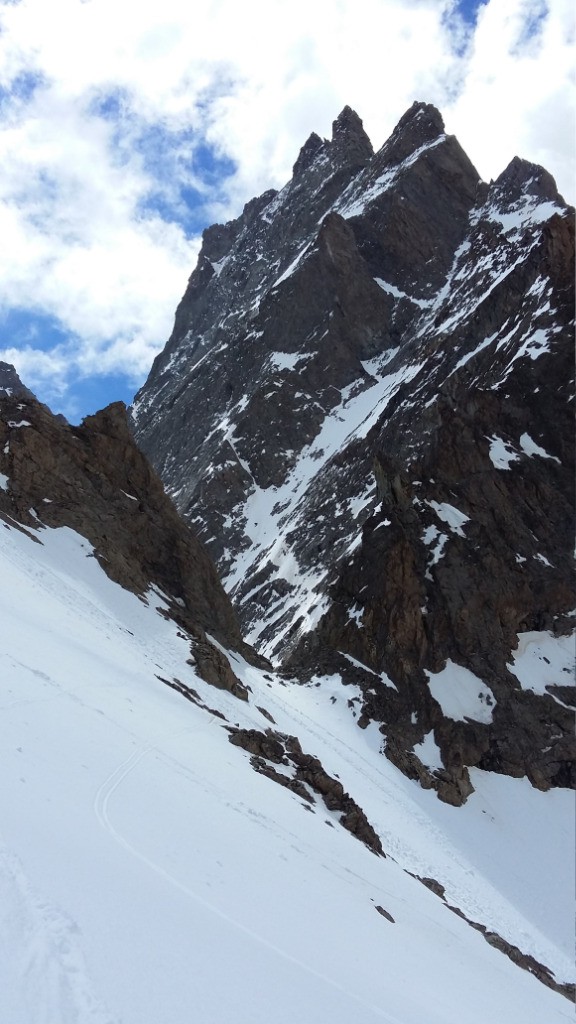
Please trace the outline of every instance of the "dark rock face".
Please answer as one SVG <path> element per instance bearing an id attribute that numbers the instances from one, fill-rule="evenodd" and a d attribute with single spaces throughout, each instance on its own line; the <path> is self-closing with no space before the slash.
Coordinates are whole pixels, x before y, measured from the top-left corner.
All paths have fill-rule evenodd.
<path id="1" fill-rule="evenodd" d="M 384 856 L 380 838 L 368 821 L 364 812 L 346 791 L 339 780 L 329 775 L 318 758 L 303 752 L 299 740 L 294 736 L 286 736 L 270 729 L 265 733 L 252 729 L 247 730 L 228 726 L 230 742 L 252 753 L 251 764 L 255 770 L 293 792 L 308 803 L 315 803 L 310 790 L 320 795 L 328 810 L 342 812 L 338 822 L 361 841 L 375 854 Z M 280 773 L 273 768 L 273 764 L 285 766 L 294 770 L 293 776 Z"/>
<path id="2" fill-rule="evenodd" d="M 24 386 L 15 369 L 12 365 L 0 360 L 0 399 L 13 398 L 24 398 L 28 399 L 34 397 L 31 391 Z"/>
<path id="3" fill-rule="evenodd" d="M 520 632 L 567 633 L 575 600 L 570 564 L 574 531 L 572 410 L 573 387 L 574 219 L 547 171 L 516 157 L 491 185 L 484 184 L 434 107 L 416 102 L 378 153 L 374 154 L 357 115 L 347 107 L 334 124 L 330 142 L 311 135 L 296 161 L 293 178 L 280 193 L 269 192 L 247 204 L 239 220 L 210 229 L 176 317 L 174 332 L 133 405 L 132 424 L 138 442 L 157 468 L 180 511 L 194 526 L 218 564 L 249 641 L 305 679 L 314 673 L 337 672 L 363 689 L 362 723 L 380 722 L 385 752 L 402 770 L 456 805 L 470 794 L 469 766 L 527 777 L 538 787 L 574 785 L 573 716 L 559 677 L 542 694 L 523 689 L 511 668 Z M 476 710 L 452 718 L 433 695 L 448 671 L 461 689 L 477 686 Z M 442 761 L 431 769 L 414 750 L 432 736 Z"/>
<path id="4" fill-rule="evenodd" d="M 159 478 L 134 443 L 128 428 L 125 406 L 115 403 L 76 427 L 69 426 L 10 378 L 10 386 L 0 398 L 0 470 L 6 482 L 0 490 L 0 517 L 6 526 L 37 531 L 33 535 L 42 542 L 42 527 L 69 527 L 89 540 L 104 571 L 118 584 L 144 598 L 153 590 L 166 601 L 167 613 L 191 635 L 192 659 L 203 679 L 243 697 L 244 693 L 225 656 L 207 640 L 205 629 L 229 648 L 240 650 L 252 660 L 255 656 L 242 641 L 234 611 L 221 586 L 211 560 L 166 496 Z"/>

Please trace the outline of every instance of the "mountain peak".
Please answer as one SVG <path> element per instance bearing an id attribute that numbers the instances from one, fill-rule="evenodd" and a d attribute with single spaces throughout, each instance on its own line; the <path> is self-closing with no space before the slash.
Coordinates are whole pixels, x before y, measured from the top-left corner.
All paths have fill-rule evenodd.
<path id="1" fill-rule="evenodd" d="M 439 135 L 443 133 L 445 129 L 444 122 L 441 113 L 433 104 L 429 104 L 421 101 L 414 101 L 411 106 L 400 119 L 396 127 L 394 134 L 407 128 L 417 125 L 422 129 Z"/>
<path id="2" fill-rule="evenodd" d="M 400 163 L 421 147 L 429 145 L 442 137 L 445 129 L 442 116 L 436 107 L 431 104 L 415 101 L 399 120 L 392 134 L 379 151 L 385 163 Z"/>
<path id="3" fill-rule="evenodd" d="M 293 176 L 297 177 L 305 171 L 311 165 L 319 151 L 324 145 L 323 140 L 313 131 L 300 150 L 298 157 L 293 167 Z"/>
<path id="4" fill-rule="evenodd" d="M 23 385 L 14 366 L 6 362 L 0 360 L 0 397 L 20 397 L 29 398 L 34 397 L 31 391 Z"/>
<path id="5" fill-rule="evenodd" d="M 510 194 L 512 199 L 527 194 L 541 200 L 557 201 L 560 199 L 555 180 L 551 174 L 541 166 L 519 157 L 515 156 L 495 181 L 496 188 Z"/>
<path id="6" fill-rule="evenodd" d="M 335 167 L 363 167 L 375 154 L 370 140 L 363 127 L 363 123 L 360 117 L 350 106 L 346 105 L 332 124 L 332 136 L 330 141 L 323 139 L 313 131 L 302 147 L 293 168 L 293 175 L 296 179 L 311 166 L 322 151 L 328 156 Z"/>
<path id="7" fill-rule="evenodd" d="M 462 803 L 470 792 L 469 767 L 527 775 L 538 787 L 564 786 L 570 779 L 567 700 L 542 692 L 547 711 L 516 687 L 509 671 L 521 634 L 558 629 L 574 603 L 567 554 L 572 543 L 572 430 L 567 401 L 572 362 L 571 221 L 558 204 L 514 203 L 518 188 L 478 188 L 479 175 L 433 105 L 415 102 L 401 117 L 391 138 L 373 158 L 359 116 L 347 106 L 335 121 L 331 140 L 311 135 L 298 161 L 304 171 L 238 232 L 226 263 L 210 269 L 206 288 L 197 287 L 202 267 L 185 294 L 164 362 L 139 393 L 134 420 L 138 443 L 152 458 L 179 507 L 216 558 L 249 640 L 300 676 L 343 674 L 365 689 L 365 722 L 378 722 L 386 739 L 386 757 L 451 803 Z M 465 727 L 445 713 L 427 682 L 427 672 L 440 683 L 454 671 L 453 686 L 474 686 Z M 442 776 L 415 769 L 421 746 L 433 730 Z M 533 167 L 513 161 L 508 177 L 532 182 Z M 553 716 L 556 741 L 547 732 L 547 714 Z"/>
<path id="8" fill-rule="evenodd" d="M 356 157 L 363 162 L 369 160 L 373 155 L 373 148 L 370 140 L 363 127 L 363 123 L 360 117 L 350 106 L 346 105 L 332 124 L 332 143 L 335 148 L 346 152 L 347 156 Z"/>

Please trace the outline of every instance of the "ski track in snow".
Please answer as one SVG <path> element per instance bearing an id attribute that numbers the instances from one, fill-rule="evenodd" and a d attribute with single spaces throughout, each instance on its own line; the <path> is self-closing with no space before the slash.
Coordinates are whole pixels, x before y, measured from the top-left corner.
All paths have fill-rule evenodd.
<path id="1" fill-rule="evenodd" d="M 120 846 L 188 898 L 198 903 L 253 941 L 266 947 L 285 960 L 328 985 L 389 1024 L 403 1024 L 400 1020 L 372 1004 L 368 1004 L 357 995 L 344 988 L 333 979 L 320 973 L 233 918 L 205 899 L 130 843 L 111 823 L 108 811 L 109 800 L 127 777 L 147 755 L 158 748 L 148 747 L 136 751 L 120 764 L 102 784 L 97 792 L 94 802 L 94 811 L 100 824 Z"/>
<path id="2" fill-rule="evenodd" d="M 2 1003 L 8 1015 L 4 1019 L 4 1024 L 12 1024 L 12 1020 L 24 1021 L 28 1024 L 119 1024 L 118 1019 L 110 1014 L 94 993 L 81 948 L 78 927 L 60 911 L 38 895 L 31 886 L 20 863 L 0 840 L 0 926 L 4 935 L 10 935 L 10 944 L 3 947 L 0 963 L 0 987 L 3 993 Z M 21 1017 L 23 1006 L 27 1017 Z"/>
<path id="3" fill-rule="evenodd" d="M 8 786 L 1 808 L 6 842 L 22 866 L 19 876 L 0 845 L 0 919 L 11 942 L 0 968 L 0 1024 L 179 1024 L 197 1013 L 199 1024 L 229 1024 L 231 1004 L 226 991 L 216 992 L 206 978 L 213 958 L 202 948 L 206 932 L 227 957 L 226 977 L 246 996 L 254 985 L 255 1011 L 247 1019 L 267 1021 L 267 996 L 274 983 L 290 1004 L 281 1006 L 281 1024 L 293 1013 L 307 1024 L 383 1020 L 391 1024 L 422 1024 L 422 992 L 397 978 L 419 973 L 422 956 L 435 965 L 419 979 L 430 1000 L 426 1023 L 471 1022 L 494 1018 L 495 999 L 507 1000 L 505 985 L 521 1000 L 506 1010 L 506 1024 L 541 1024 L 533 1005 L 551 1007 L 547 1020 L 568 1020 L 565 1003 L 511 965 L 404 871 L 433 876 L 446 885 L 447 899 L 558 971 L 562 956 L 515 907 L 506 887 L 508 875 L 490 879 L 481 856 L 476 868 L 459 842 L 441 829 L 445 809 L 402 777 L 376 750 L 377 734 L 360 731 L 345 704 L 357 691 L 331 676 L 320 687 L 285 685 L 229 654 L 234 671 L 252 688 L 249 705 L 191 679 L 210 706 L 244 727 L 263 728 L 259 703 L 272 713 L 279 731 L 299 736 L 303 750 L 317 756 L 360 804 L 381 837 L 389 860 L 377 860 L 318 802 L 303 827 L 302 801 L 251 771 L 246 753 L 229 746 L 221 724 L 156 681 L 157 672 L 190 680 L 189 647 L 155 610 L 158 594 L 147 607 L 110 581 L 73 531 L 41 531 L 44 548 L 9 530 L 0 535 L 7 631 L 4 665 L 2 752 Z M 442 1004 L 453 955 L 459 956 L 466 981 L 454 980 L 454 1005 Z M 372 911 L 381 898 L 398 923 L 391 934 Z M 21 815 L 14 800 L 19 773 L 31 800 Z M 24 613 L 35 635 L 34 647 L 18 631 Z M 464 1013 L 470 985 L 479 1004 Z M 293 1006 L 313 1001 L 310 1018 Z M 27 877 L 47 898 L 35 899 Z M 205 999 L 204 1011 L 196 1009 L 197 992 Z M 112 1017 L 95 992 L 120 1015 Z M 194 981 L 195 963 L 204 976 Z"/>

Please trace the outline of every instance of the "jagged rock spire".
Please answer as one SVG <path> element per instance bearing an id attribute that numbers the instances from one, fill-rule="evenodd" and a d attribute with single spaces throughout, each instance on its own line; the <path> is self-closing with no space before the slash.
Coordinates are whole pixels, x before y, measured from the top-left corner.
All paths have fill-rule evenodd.
<path id="1" fill-rule="evenodd" d="M 332 125 L 332 142 L 335 149 L 346 152 L 347 156 L 357 158 L 362 163 L 368 161 L 373 155 L 373 148 L 370 140 L 364 129 L 362 120 L 351 107 L 347 105 L 343 109 Z"/>
<path id="2" fill-rule="evenodd" d="M 14 367 L 10 364 L 0 360 L 0 397 L 24 397 L 28 398 L 33 397 L 32 392 L 23 385 Z"/>
<path id="3" fill-rule="evenodd" d="M 511 197 L 529 194 L 535 198 L 542 200 L 559 201 L 560 197 L 553 176 L 541 166 L 516 156 L 515 156 L 494 183 L 497 189 L 507 192 Z"/>
<path id="4" fill-rule="evenodd" d="M 414 128 L 417 124 L 428 132 L 438 135 L 443 133 L 445 129 L 444 122 L 441 113 L 434 105 L 415 100 L 411 106 L 399 120 L 395 129 L 394 134 L 405 131 L 409 127 Z"/>
<path id="5" fill-rule="evenodd" d="M 311 165 L 319 151 L 323 148 L 324 144 L 323 140 L 313 131 L 300 150 L 298 157 L 293 167 L 293 176 L 298 177 Z"/>
<path id="6" fill-rule="evenodd" d="M 301 149 L 293 168 L 293 174 L 296 179 L 311 166 L 321 151 L 325 151 L 334 165 L 343 167 L 354 166 L 362 167 L 372 158 L 374 151 L 370 140 L 364 129 L 362 120 L 348 104 L 333 122 L 331 141 L 323 140 L 313 131 Z"/>
<path id="7" fill-rule="evenodd" d="M 384 144 L 378 154 L 385 162 L 400 163 L 424 145 L 432 142 L 443 135 L 445 130 L 442 116 L 435 106 L 421 102 L 415 101 L 412 105 L 399 120 L 391 136 Z"/>

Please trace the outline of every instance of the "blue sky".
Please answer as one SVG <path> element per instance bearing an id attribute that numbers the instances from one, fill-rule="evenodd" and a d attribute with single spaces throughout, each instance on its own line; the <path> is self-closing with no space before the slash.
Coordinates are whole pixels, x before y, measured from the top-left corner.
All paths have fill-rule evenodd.
<path id="1" fill-rule="evenodd" d="M 293 0 L 289 9 L 281 0 L 268 0 L 264 19 L 260 0 L 205 0 L 201 7 L 169 0 L 0 0 L 0 335 L 0 358 L 14 362 L 26 384 L 44 401 L 74 421 L 117 398 L 129 402 L 170 333 L 176 306 L 195 263 L 203 227 L 237 215 L 248 198 L 285 182 L 301 145 L 311 131 L 329 136 L 331 122 L 346 103 L 357 109 L 376 148 L 415 98 L 435 103 L 485 179 L 496 176 L 516 153 L 543 164 L 555 174 L 560 187 L 573 201 L 574 13 L 568 0 L 363 0 L 361 7 L 351 0 Z"/>
<path id="2" fill-rule="evenodd" d="M 458 0 L 457 9 L 468 24 L 473 25 L 476 23 L 479 9 L 487 0 Z"/>

